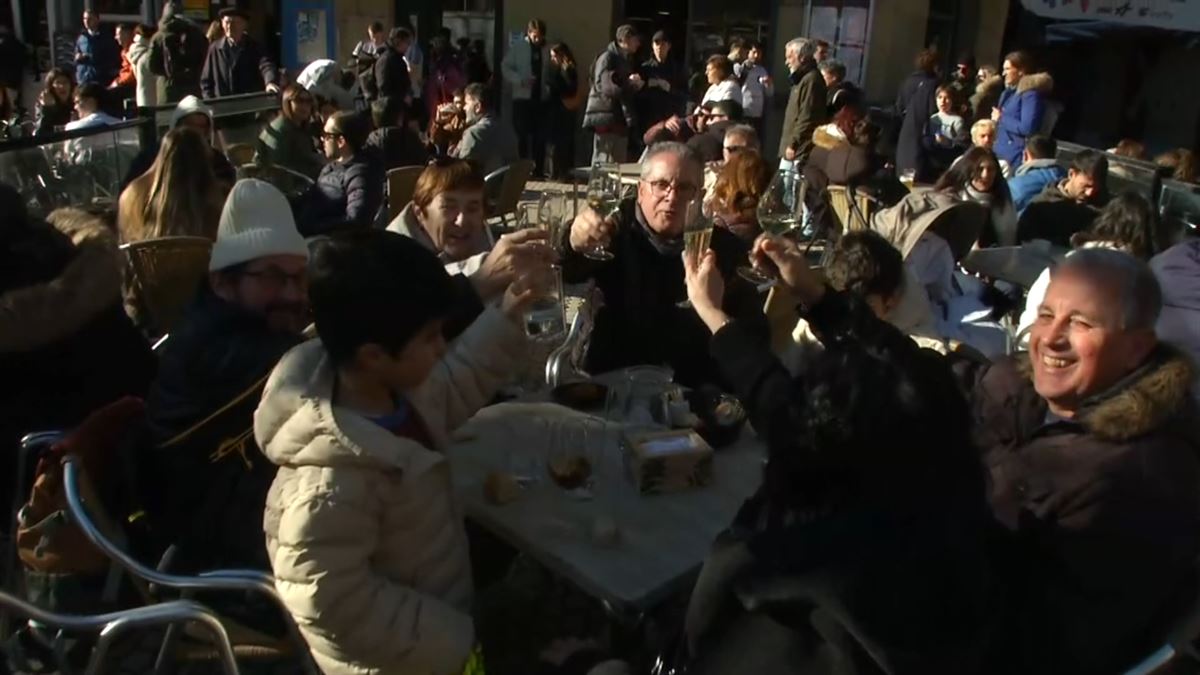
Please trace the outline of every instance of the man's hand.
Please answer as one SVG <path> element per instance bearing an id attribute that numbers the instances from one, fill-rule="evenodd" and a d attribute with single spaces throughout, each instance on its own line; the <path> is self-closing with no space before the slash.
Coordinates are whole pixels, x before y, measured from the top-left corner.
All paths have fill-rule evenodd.
<path id="1" fill-rule="evenodd" d="M 547 235 L 543 230 L 529 229 L 503 235 L 485 258 L 480 268 L 471 276 L 471 280 L 481 298 L 485 301 L 498 295 L 519 276 L 526 273 L 533 266 L 546 265 L 553 261 L 554 253 L 547 240 Z"/>
<path id="2" fill-rule="evenodd" d="M 823 298 L 825 291 L 825 284 L 819 276 L 811 270 L 808 261 L 795 242 L 782 237 L 763 234 L 755 241 L 750 254 L 751 260 L 759 267 L 765 261 L 770 261 L 778 268 L 780 279 L 793 293 L 796 298 L 805 305 L 810 307 L 816 304 Z"/>
<path id="3" fill-rule="evenodd" d="M 615 230 L 615 224 L 609 219 L 604 218 L 591 208 L 587 208 L 576 217 L 572 224 L 569 237 L 569 242 L 572 249 L 577 252 L 583 252 L 607 245 Z"/>
<path id="4" fill-rule="evenodd" d="M 273 83 L 266 84 L 265 91 L 273 94 L 279 94 L 281 90 L 279 86 Z"/>
<path id="5" fill-rule="evenodd" d="M 731 319 L 721 308 L 724 298 L 725 286 L 724 280 L 716 265 L 716 254 L 709 249 L 698 259 L 686 251 L 682 253 L 688 297 L 695 311 L 711 332 L 715 333 Z"/>
<path id="6" fill-rule="evenodd" d="M 677 116 L 670 117 L 665 124 L 666 129 L 675 134 L 680 133 L 683 125 L 681 118 Z"/>

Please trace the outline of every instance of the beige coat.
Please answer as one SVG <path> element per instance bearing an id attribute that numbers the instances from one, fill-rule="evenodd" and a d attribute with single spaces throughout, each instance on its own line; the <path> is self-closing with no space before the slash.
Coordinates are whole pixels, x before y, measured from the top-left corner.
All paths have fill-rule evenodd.
<path id="1" fill-rule="evenodd" d="M 433 450 L 395 435 L 366 418 L 331 402 L 336 374 L 320 341 L 312 341 L 290 350 L 271 375 L 255 417 L 255 437 L 267 457 L 281 467 L 267 497 L 264 528 L 276 585 L 325 675 L 446 675 L 460 672 L 476 640 L 470 611 L 473 593 L 463 517 L 452 491 L 450 467 L 442 451 L 451 430 L 464 422 L 491 398 L 527 346 L 522 330 L 494 307 L 486 311 L 456 342 L 420 388 L 406 394 L 435 439 Z"/>

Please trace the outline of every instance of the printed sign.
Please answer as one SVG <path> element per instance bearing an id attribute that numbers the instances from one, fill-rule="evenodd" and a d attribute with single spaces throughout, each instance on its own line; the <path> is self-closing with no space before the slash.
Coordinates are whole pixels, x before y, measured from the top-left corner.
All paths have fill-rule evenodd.
<path id="1" fill-rule="evenodd" d="M 1043 17 L 1068 20 L 1097 20 L 1134 25 L 1149 26 L 1188 31 L 1200 31 L 1200 0 L 1022 0 L 1023 6 L 1028 10 Z"/>

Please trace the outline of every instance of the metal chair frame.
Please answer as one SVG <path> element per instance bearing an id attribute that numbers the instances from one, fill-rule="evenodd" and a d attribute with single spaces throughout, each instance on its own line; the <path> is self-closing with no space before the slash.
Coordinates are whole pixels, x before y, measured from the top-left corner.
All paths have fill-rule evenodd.
<path id="1" fill-rule="evenodd" d="M 426 166 L 404 166 L 391 169 L 387 172 L 387 201 L 388 223 L 396 218 L 411 199 L 418 179 L 425 170 Z"/>
<path id="2" fill-rule="evenodd" d="M 70 517 L 90 541 L 133 577 L 156 586 L 175 589 L 184 593 L 199 591 L 227 591 L 257 593 L 265 596 L 278 607 L 282 614 L 289 634 L 304 665 L 304 671 L 312 675 L 319 675 L 319 671 L 313 662 L 307 645 L 292 616 L 275 587 L 272 575 L 254 570 L 220 570 L 203 573 L 197 576 L 183 576 L 170 574 L 145 566 L 105 537 L 90 515 L 82 492 L 85 475 L 77 457 L 68 455 L 64 460 L 63 479 Z M 163 664 L 175 638 L 176 632 L 173 627 L 168 629 L 159 658 L 159 667 Z"/>
<path id="3" fill-rule="evenodd" d="M 534 162 L 530 160 L 518 160 L 509 165 L 493 171 L 485 177 L 485 194 L 489 202 L 488 219 L 498 218 L 503 227 L 508 228 L 508 217 L 514 213 L 521 196 L 534 168 Z"/>
<path id="4" fill-rule="evenodd" d="M 84 675 L 99 675 L 103 670 L 103 664 L 113 644 L 118 638 L 129 630 L 159 625 L 176 626 L 184 622 L 191 622 L 199 625 L 212 636 L 223 672 L 227 675 L 238 675 L 239 671 L 228 635 L 218 618 L 201 604 L 188 600 L 177 600 L 126 610 L 97 615 L 70 615 L 51 613 L 0 591 L 0 607 L 43 625 L 59 628 L 55 641 L 61 641 L 63 632 L 98 632 L 98 638 L 87 664 Z"/>

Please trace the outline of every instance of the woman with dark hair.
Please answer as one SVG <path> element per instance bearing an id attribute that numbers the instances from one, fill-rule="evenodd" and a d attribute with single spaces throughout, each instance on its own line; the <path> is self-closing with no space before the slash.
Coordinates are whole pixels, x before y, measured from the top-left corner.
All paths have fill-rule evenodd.
<path id="1" fill-rule="evenodd" d="M 770 350 L 767 331 L 720 311 L 724 290 L 713 253 L 685 262 L 688 297 L 704 325 L 712 332 L 710 348 L 768 449 L 762 484 L 717 539 L 693 590 L 685 621 L 684 650 L 698 671 L 710 674 L 843 672 L 830 664 L 845 664 L 845 672 L 979 674 L 989 607 L 988 512 L 984 472 L 972 443 L 969 407 L 945 362 L 875 315 L 863 296 L 830 288 L 813 272 L 795 243 L 772 236 L 757 241 L 754 254 L 772 261 L 780 270 L 781 282 L 801 303 L 799 312 L 823 341 L 794 380 Z M 892 259 L 892 286 L 901 269 Z"/>
<path id="2" fill-rule="evenodd" d="M 74 110 L 74 100 L 75 84 L 71 71 L 62 67 L 54 67 L 45 75 L 43 91 L 38 96 L 35 111 L 35 135 L 47 135 L 55 132 L 56 127 L 63 127 L 71 122 Z"/>
<path id="3" fill-rule="evenodd" d="M 263 164 L 281 166 L 314 179 L 326 163 L 316 149 L 315 138 L 311 130 L 311 125 L 314 109 L 314 96 L 299 84 L 291 84 L 284 89 L 279 115 L 264 128 L 257 141 L 256 162 Z"/>
<path id="4" fill-rule="evenodd" d="M 949 192 L 962 201 L 972 201 L 988 208 L 991 215 L 979 238 L 979 245 L 983 247 L 996 245 L 1011 246 L 1016 244 L 1017 234 L 1017 217 L 998 157 L 988 149 L 976 146 L 970 149 L 938 180 L 934 187 L 936 191 Z"/>
<path id="5" fill-rule="evenodd" d="M 933 114 L 937 112 L 936 95 L 938 84 L 937 72 L 938 54 L 935 47 L 921 50 L 916 59 L 916 69 L 901 86 L 895 104 L 895 114 L 903 119 L 896 151 L 896 168 L 898 173 L 915 172 L 916 181 L 929 181 L 932 177 L 926 159 L 922 141 L 927 122 Z"/>
<path id="6" fill-rule="evenodd" d="M 1094 248 L 1106 248 L 1122 251 L 1148 262 L 1162 247 L 1162 239 L 1154 209 L 1145 198 L 1135 192 L 1125 192 L 1111 199 L 1088 229 L 1077 233 L 1070 238 L 1075 250 Z M 1020 318 L 1018 334 L 1025 333 L 1038 317 L 1038 312 L 1050 282 L 1050 271 L 1047 267 L 1028 291 L 1025 308 Z"/>
<path id="7" fill-rule="evenodd" d="M 995 153 L 1016 169 L 1022 162 L 1026 139 L 1031 135 L 1043 132 L 1043 119 L 1046 112 L 1047 98 L 1053 88 L 1053 80 L 1049 74 L 1034 72 L 1031 58 L 1027 52 L 1015 51 L 1006 56 L 1002 72 L 1005 88 L 999 99 L 998 107 L 992 110 L 991 119 L 998 124 Z"/>
<path id="8" fill-rule="evenodd" d="M 1171 179 L 1189 183 L 1197 183 L 1197 170 L 1194 153 L 1184 148 L 1178 148 L 1158 155 L 1154 160 L 1155 164 L 1162 168 L 1171 170 Z"/>
<path id="9" fill-rule="evenodd" d="M 574 167 L 575 137 L 577 126 L 575 110 L 579 107 L 576 99 L 579 88 L 579 77 L 575 59 L 568 45 L 559 41 L 550 47 L 550 68 L 547 73 L 550 100 L 548 106 L 549 137 L 552 148 L 552 160 L 551 175 L 554 180 L 565 180 L 570 170 Z M 574 103 L 574 109 L 568 105 Z"/>

